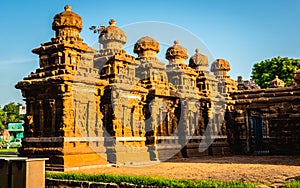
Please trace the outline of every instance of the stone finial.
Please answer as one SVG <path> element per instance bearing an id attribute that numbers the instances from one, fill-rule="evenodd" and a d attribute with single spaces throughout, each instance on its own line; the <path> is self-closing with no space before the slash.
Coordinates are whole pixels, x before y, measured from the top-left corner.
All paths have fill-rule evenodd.
<path id="1" fill-rule="evenodd" d="M 200 53 L 200 49 L 199 48 L 195 49 L 195 51 L 196 53 L 190 58 L 189 63 L 189 67 L 193 68 L 202 67 L 207 67 L 209 65 L 207 56 L 204 55 Z"/>
<path id="2" fill-rule="evenodd" d="M 167 60 L 176 59 L 187 59 L 188 57 L 187 49 L 180 45 L 179 41 L 177 40 L 175 40 L 174 43 L 174 45 L 168 48 L 166 52 L 166 58 Z"/>
<path id="3" fill-rule="evenodd" d="M 124 31 L 122 30 L 117 26 L 116 27 L 116 22 L 114 19 L 110 19 L 109 22 L 109 26 L 101 30 L 99 37 L 99 43 L 104 45 L 104 48 L 112 48 L 108 46 L 115 45 L 119 46 L 116 48 L 122 48 L 122 44 L 125 44 L 127 40 L 126 36 Z"/>
<path id="4" fill-rule="evenodd" d="M 67 5 L 64 7 L 65 11 L 71 11 L 72 9 L 73 8 L 69 5 Z"/>
<path id="5" fill-rule="evenodd" d="M 280 80 L 276 74 L 274 81 L 273 79 L 270 83 L 270 88 L 280 88 L 285 86 L 284 80 L 283 82 L 281 79 Z"/>
<path id="6" fill-rule="evenodd" d="M 110 19 L 109 21 L 109 25 L 114 26 L 116 26 L 116 21 L 114 19 Z"/>

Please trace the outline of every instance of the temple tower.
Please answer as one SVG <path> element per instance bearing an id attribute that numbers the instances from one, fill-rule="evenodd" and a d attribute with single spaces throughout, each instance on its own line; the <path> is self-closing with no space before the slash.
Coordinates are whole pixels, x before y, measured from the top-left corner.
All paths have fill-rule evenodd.
<path id="1" fill-rule="evenodd" d="M 123 71 L 127 65 L 136 65 L 134 57 L 126 53 L 126 51 L 122 49 L 123 44 L 125 44 L 127 39 L 125 34 L 123 30 L 116 26 L 116 22 L 113 18 L 109 22 L 109 26 L 105 27 L 100 30 L 99 37 L 99 50 L 95 56 L 95 65 L 99 70 L 100 75 L 101 79 L 107 80 L 111 83 L 113 83 L 120 73 L 123 73 Z"/>
<path id="2" fill-rule="evenodd" d="M 218 59 L 214 61 L 211 66 L 211 70 L 219 81 L 219 87 L 218 85 L 219 91 L 219 92 L 223 94 L 224 95 L 229 96 L 229 93 L 237 90 L 237 83 L 235 80 L 231 79 L 228 73 L 230 70 L 230 63 L 226 60 L 222 59 Z"/>
<path id="3" fill-rule="evenodd" d="M 213 123 L 212 122 L 214 119 L 215 104 L 217 103 L 220 97 L 220 95 L 218 91 L 218 79 L 214 75 L 210 73 L 207 69 L 209 65 L 207 56 L 204 55 L 200 53 L 200 49 L 196 49 L 194 54 L 189 60 L 189 67 L 190 67 L 196 71 L 197 75 L 196 84 L 198 89 L 199 89 L 201 97 L 200 100 L 202 112 L 201 118 L 202 116 L 202 125 L 200 131 L 202 136 L 203 134 L 204 136 L 204 132 L 208 125 L 209 125 L 210 130 L 211 128 L 211 134 L 215 133 L 214 132 L 214 127 L 210 127 Z"/>
<path id="4" fill-rule="evenodd" d="M 209 102 L 209 99 L 218 92 L 218 79 L 207 70 L 207 69 L 209 65 L 207 56 L 201 54 L 200 49 L 196 49 L 194 54 L 189 60 L 189 67 L 190 67 L 195 70 L 196 74 L 197 72 L 197 77 L 196 84 L 200 91 L 201 95 L 205 95 L 202 97 L 203 103 L 206 98 Z"/>
<path id="5" fill-rule="evenodd" d="M 107 80 L 109 83 L 105 88 L 104 95 L 101 99 L 101 108 L 104 115 L 103 120 L 106 133 L 105 138 L 105 144 L 108 161 L 114 163 L 142 162 L 149 161 L 149 154 L 145 145 L 145 126 L 143 109 L 148 91 L 139 84 L 136 75 L 136 70 L 140 63 L 132 56 L 126 53 L 126 51 L 122 49 L 122 45 L 126 43 L 126 35 L 120 28 L 116 26 L 116 21 L 112 19 L 109 22 L 109 26 L 105 27 L 100 31 L 99 38 L 100 49 L 95 56 L 95 67 L 97 67 L 101 79 Z"/>
<path id="6" fill-rule="evenodd" d="M 159 43 L 151 37 L 145 36 L 137 41 L 134 47 L 134 53 L 138 54 L 137 61 L 141 63 L 137 70 L 137 76 L 142 86 L 148 90 L 145 107 L 144 107 L 146 135 L 148 150 L 150 154 L 151 160 L 166 160 L 171 158 L 179 153 L 181 147 L 176 136 L 178 133 L 177 126 L 180 114 L 178 110 L 178 104 L 177 97 L 175 92 L 176 90 L 173 85 L 169 83 L 166 71 L 166 67 L 164 63 L 158 60 L 156 56 L 160 50 Z"/>
<path id="7" fill-rule="evenodd" d="M 196 99 L 200 97 L 196 96 L 199 94 L 198 89 L 196 86 L 196 78 L 197 74 L 192 68 L 188 67 L 186 63 L 185 62 L 188 57 L 187 50 L 179 44 L 179 41 L 174 41 L 174 45 L 168 48 L 166 52 L 166 58 L 169 62 L 169 65 L 167 66 L 167 70 L 169 82 L 170 82 L 174 85 L 177 90 L 177 93 L 182 96 L 183 99 L 188 98 L 194 98 Z"/>
<path id="8" fill-rule="evenodd" d="M 46 168 L 52 170 L 63 170 L 84 165 L 94 165 L 106 163 L 94 150 L 91 146 L 99 144 L 97 138 L 99 136 L 102 124 L 101 119 L 101 113 L 99 107 L 100 96 L 103 91 L 103 86 L 107 83 L 98 79 L 98 72 L 93 66 L 93 56 L 95 51 L 87 46 L 79 36 L 82 26 L 82 21 L 80 16 L 71 11 L 71 6 L 67 5 L 64 12 L 55 15 L 52 28 L 55 32 L 55 37 L 51 39 L 51 42 L 43 43 L 40 47 L 33 50 L 34 53 L 39 55 L 39 68 L 21 81 L 17 83 L 16 88 L 21 90 L 26 102 L 27 108 L 25 123 L 25 137 L 22 148 L 19 151 L 21 156 L 34 157 L 47 157 L 50 159 L 46 163 Z M 90 142 L 89 137 L 95 137 L 94 142 Z"/>
<path id="9" fill-rule="evenodd" d="M 181 117 L 178 128 L 179 132 L 180 143 L 184 149 L 181 150 L 184 157 L 193 157 L 198 156 L 203 154 L 199 152 L 199 146 L 201 139 L 201 132 L 204 125 L 202 119 L 202 112 L 201 108 L 199 90 L 196 85 L 196 79 L 198 75 L 195 70 L 187 66 L 186 62 L 185 62 L 188 57 L 187 51 L 184 47 L 180 45 L 178 41 L 175 41 L 173 46 L 169 47 L 166 52 L 166 58 L 169 62 L 169 65 L 167 65 L 167 71 L 169 80 L 175 87 L 179 96 L 180 100 Z"/>
<path id="10" fill-rule="evenodd" d="M 213 155 L 219 153 L 224 154 L 229 152 L 228 144 L 226 142 L 226 125 L 224 120 L 225 112 L 227 101 L 223 94 L 219 92 L 224 84 L 224 79 L 231 79 L 227 75 L 228 67 L 222 67 L 217 70 L 213 69 L 213 71 L 217 71 L 214 75 L 210 73 L 207 69 L 209 65 L 207 56 L 201 54 L 199 49 L 194 50 L 196 53 L 190 58 L 189 62 L 189 66 L 194 69 L 197 73 L 197 87 L 199 88 L 201 97 L 200 100 L 201 105 L 202 113 L 201 117 L 203 118 L 201 122 L 201 135 L 205 136 L 206 142 L 210 146 L 208 152 Z M 214 62 L 212 66 L 215 66 L 215 62 Z"/>

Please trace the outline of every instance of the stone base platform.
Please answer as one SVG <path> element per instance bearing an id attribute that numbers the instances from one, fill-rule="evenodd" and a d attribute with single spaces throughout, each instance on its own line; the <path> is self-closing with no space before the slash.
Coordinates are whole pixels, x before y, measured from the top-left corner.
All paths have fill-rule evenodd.
<path id="1" fill-rule="evenodd" d="M 148 162 L 150 161 L 150 156 L 148 152 L 146 147 L 141 147 L 123 146 L 119 146 L 115 148 L 111 147 L 112 148 L 107 148 L 107 159 L 109 163 L 120 164 L 130 164 Z"/>
<path id="2" fill-rule="evenodd" d="M 227 141 L 223 141 L 221 142 L 216 142 L 212 143 L 209 149 L 209 154 L 212 155 L 228 155 L 232 154 L 230 152 L 230 148 L 229 143 L 225 142 Z"/>
<path id="3" fill-rule="evenodd" d="M 108 164 L 106 157 L 105 149 L 102 142 L 97 142 L 97 144 L 94 142 L 74 140 L 68 141 L 68 139 L 50 137 L 48 138 L 25 138 L 23 141 L 23 146 L 19 150 L 20 156 L 31 158 L 50 158 L 46 162 L 46 170 L 55 171 L 65 171 L 70 168 L 74 168 L 78 167 L 96 165 L 104 165 Z"/>
<path id="4" fill-rule="evenodd" d="M 203 146 L 202 144 L 200 149 L 199 146 L 200 148 L 200 143 L 188 143 L 185 148 L 187 157 L 196 157 L 207 156 L 208 154 L 208 147 L 205 143 Z"/>
<path id="5" fill-rule="evenodd" d="M 179 144 L 159 144 L 155 146 L 150 146 L 148 150 L 150 154 L 151 158 L 151 161 L 165 161 L 172 160 L 180 158 L 183 158 L 183 156 L 181 152 L 182 146 Z"/>

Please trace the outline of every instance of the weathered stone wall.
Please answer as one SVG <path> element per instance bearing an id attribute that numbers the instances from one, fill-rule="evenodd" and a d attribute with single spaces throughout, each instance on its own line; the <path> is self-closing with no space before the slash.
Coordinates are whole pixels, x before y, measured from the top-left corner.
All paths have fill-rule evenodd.
<path id="1" fill-rule="evenodd" d="M 33 157 L 49 157 L 45 168 L 53 170 L 63 170 L 74 167 L 96 165 L 108 163 L 146 162 L 152 160 L 166 160 L 171 158 L 194 157 L 211 154 L 226 154 L 229 148 L 226 139 L 226 130 L 224 116 L 226 105 L 230 100 L 228 92 L 236 89 L 236 82 L 230 78 L 227 74 L 230 69 L 229 62 L 225 60 L 218 60 L 213 63 L 212 69 L 215 75 L 204 69 L 208 66 L 208 59 L 197 50 L 195 55 L 190 58 L 190 68 L 186 62 L 188 57 L 187 50 L 176 41 L 166 52 L 166 58 L 169 62 L 168 67 L 155 56 L 160 50 L 159 43 L 150 37 L 143 37 L 136 42 L 134 50 L 138 57 L 130 56 L 121 46 L 126 43 L 126 34 L 116 24 L 115 20 L 110 20 L 109 26 L 99 29 L 99 39 L 100 47 L 98 51 L 87 46 L 79 36 L 82 26 L 81 17 L 72 11 L 70 6 L 66 6 L 65 11 L 56 15 L 53 22 L 52 27 L 56 32 L 56 36 L 33 51 L 40 56 L 40 67 L 17 84 L 16 88 L 20 89 L 26 101 L 27 109 L 25 124 L 25 138 L 20 152 L 22 156 Z"/>
<path id="2" fill-rule="evenodd" d="M 274 154 L 300 154 L 300 98 L 300 87 L 284 87 L 282 88 L 259 89 L 239 91 L 231 94 L 234 102 L 234 111 L 227 114 L 228 126 L 233 132 L 232 143 L 233 141 L 232 148 L 235 153 Z"/>

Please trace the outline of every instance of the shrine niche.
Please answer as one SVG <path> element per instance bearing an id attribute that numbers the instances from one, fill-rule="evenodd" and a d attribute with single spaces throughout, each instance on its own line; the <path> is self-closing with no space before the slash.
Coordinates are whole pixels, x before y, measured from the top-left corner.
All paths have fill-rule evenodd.
<path id="1" fill-rule="evenodd" d="M 102 46 L 98 53 L 95 56 L 95 67 L 98 67 L 98 71 L 101 79 L 109 81 L 109 83 L 104 89 L 104 94 L 100 100 L 101 101 L 100 106 L 104 121 L 103 125 L 107 133 L 104 140 L 105 140 L 104 145 L 106 149 L 107 159 L 110 162 L 115 163 L 142 162 L 151 160 L 147 151 L 145 133 L 145 124 L 144 120 L 143 109 L 148 91 L 139 84 L 136 77 L 135 78 L 137 68 L 140 64 L 133 56 L 126 54 L 126 51 L 122 49 L 122 45 L 126 43 L 126 37 L 124 32 L 116 26 L 116 21 L 111 19 L 108 27 L 104 27 L 99 34 L 99 42 Z"/>

